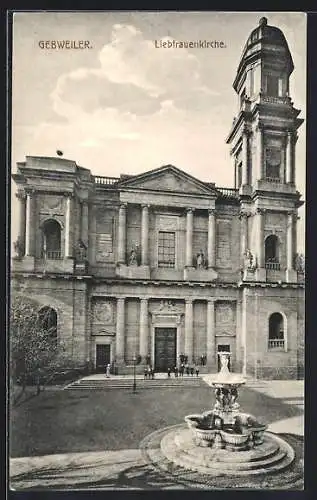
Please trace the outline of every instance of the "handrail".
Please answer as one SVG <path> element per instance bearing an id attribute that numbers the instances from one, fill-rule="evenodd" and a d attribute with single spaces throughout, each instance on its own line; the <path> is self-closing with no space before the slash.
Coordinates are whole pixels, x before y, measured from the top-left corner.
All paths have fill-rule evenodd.
<path id="1" fill-rule="evenodd" d="M 239 190 L 234 188 L 218 187 L 217 185 L 216 189 L 220 192 L 222 196 L 232 198 L 238 198 L 239 196 Z"/>
<path id="2" fill-rule="evenodd" d="M 52 260 L 60 260 L 61 258 L 61 251 L 43 251 L 42 257 L 45 259 Z"/>
<path id="3" fill-rule="evenodd" d="M 268 342 L 268 347 L 271 348 L 284 348 L 285 343 L 284 339 L 269 339 Z"/>
<path id="4" fill-rule="evenodd" d="M 265 268 L 271 270 L 280 270 L 280 263 L 278 262 L 265 262 Z"/>
<path id="5" fill-rule="evenodd" d="M 119 180 L 120 179 L 116 177 L 100 176 L 94 176 L 94 181 L 96 184 L 107 185 L 111 185 L 116 184 Z"/>

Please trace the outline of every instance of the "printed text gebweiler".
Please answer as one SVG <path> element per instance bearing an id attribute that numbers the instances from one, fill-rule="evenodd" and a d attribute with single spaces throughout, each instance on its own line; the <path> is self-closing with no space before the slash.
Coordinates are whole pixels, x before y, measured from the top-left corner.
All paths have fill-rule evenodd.
<path id="1" fill-rule="evenodd" d="M 37 43 L 41 49 L 52 50 L 56 50 L 71 49 L 76 50 L 91 49 L 92 47 L 90 41 L 86 40 L 41 40 Z"/>

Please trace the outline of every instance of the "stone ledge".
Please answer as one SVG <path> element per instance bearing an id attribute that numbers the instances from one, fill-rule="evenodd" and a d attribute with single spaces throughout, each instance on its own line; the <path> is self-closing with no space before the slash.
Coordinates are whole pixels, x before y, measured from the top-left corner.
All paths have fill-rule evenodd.
<path id="1" fill-rule="evenodd" d="M 190 267 L 184 269 L 184 280 L 189 281 L 193 281 L 206 282 L 215 281 L 218 277 L 218 273 L 213 269 L 198 269 Z"/>
<path id="2" fill-rule="evenodd" d="M 119 264 L 116 268 L 116 275 L 123 278 L 134 279 L 150 279 L 150 270 L 149 266 L 128 266 L 123 264 Z"/>

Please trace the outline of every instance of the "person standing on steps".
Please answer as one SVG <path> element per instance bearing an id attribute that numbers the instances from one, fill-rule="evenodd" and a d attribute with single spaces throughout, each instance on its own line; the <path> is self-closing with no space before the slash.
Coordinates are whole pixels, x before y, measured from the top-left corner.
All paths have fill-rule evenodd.
<path id="1" fill-rule="evenodd" d="M 111 366 L 109 362 L 106 366 L 106 377 L 109 378 L 110 378 L 110 372 Z"/>
<path id="2" fill-rule="evenodd" d="M 171 376 L 171 370 L 169 367 L 167 370 L 167 375 L 169 379 Z"/>

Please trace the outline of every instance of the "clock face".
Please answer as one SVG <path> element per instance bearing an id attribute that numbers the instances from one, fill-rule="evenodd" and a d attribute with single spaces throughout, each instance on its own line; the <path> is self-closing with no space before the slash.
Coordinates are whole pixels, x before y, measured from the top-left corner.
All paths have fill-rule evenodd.
<path id="1" fill-rule="evenodd" d="M 55 209 L 60 208 L 61 202 L 61 198 L 57 197 L 49 196 L 45 199 L 46 205 L 49 209 Z"/>

